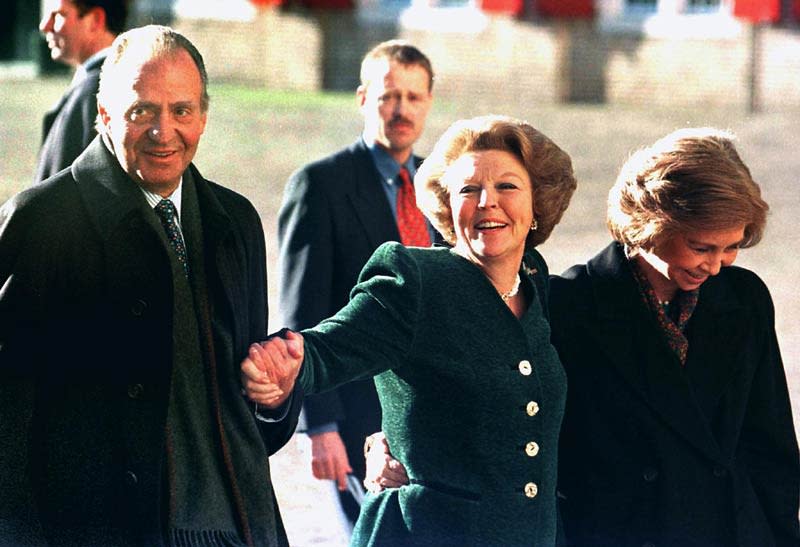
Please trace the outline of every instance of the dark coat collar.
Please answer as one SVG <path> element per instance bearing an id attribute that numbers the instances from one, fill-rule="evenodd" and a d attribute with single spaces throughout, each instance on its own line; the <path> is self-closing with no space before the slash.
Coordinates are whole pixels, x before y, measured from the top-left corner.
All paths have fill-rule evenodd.
<path id="1" fill-rule="evenodd" d="M 723 455 L 709 422 L 701 409 L 704 405 L 697 397 L 705 397 L 705 405 L 718 399 L 740 366 L 735 355 L 728 354 L 733 345 L 724 343 L 716 333 L 737 333 L 740 314 L 744 312 L 744 307 L 739 297 L 724 280 L 724 274 L 709 279 L 702 285 L 699 300 L 689 327 L 690 346 L 687 370 L 683 370 L 661 334 L 656 322 L 643 302 L 621 245 L 613 242 L 586 264 L 586 269 L 594 300 L 593 304 L 598 324 L 592 329 L 610 362 L 628 382 L 672 428 L 714 460 L 723 463 L 731 454 Z M 704 385 L 696 385 L 688 372 L 688 367 L 703 367 Z"/>
<path id="2" fill-rule="evenodd" d="M 626 258 L 623 246 L 615 242 L 610 244 L 587 263 L 587 271 L 590 277 L 595 297 L 602 306 L 598 306 L 598 315 L 606 317 L 629 317 L 632 310 L 640 308 L 642 300 Z M 698 307 L 708 313 L 720 314 L 744 310 L 744 305 L 732 288 L 718 277 L 711 277 L 701 287 Z M 627 290 L 620 294 L 620 286 L 624 284 Z"/>
<path id="3" fill-rule="evenodd" d="M 146 207 L 146 201 L 139 187 L 123 170 L 116 158 L 103 143 L 101 136 L 97 136 L 72 165 L 71 169 L 74 180 L 95 226 L 102 239 L 106 240 L 115 233 L 118 226 Z M 194 166 L 190 165 L 183 177 L 186 183 L 195 185 L 202 215 L 206 244 L 215 243 L 229 231 L 232 221 L 207 182 L 203 178 Z"/>

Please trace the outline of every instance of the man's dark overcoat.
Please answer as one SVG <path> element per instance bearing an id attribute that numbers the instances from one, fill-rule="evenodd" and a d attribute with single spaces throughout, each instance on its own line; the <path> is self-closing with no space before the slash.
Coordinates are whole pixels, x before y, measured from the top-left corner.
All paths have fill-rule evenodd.
<path id="1" fill-rule="evenodd" d="M 67 171 L 10 199 L 0 210 L 0 544 L 119 545 L 160 545 L 169 484 L 165 475 L 165 431 L 172 369 L 173 325 L 173 276 L 175 260 L 170 260 L 165 239 L 138 186 L 125 173 L 98 137 Z M 192 165 L 183 176 L 194 181 L 202 221 L 210 330 L 217 352 L 210 376 L 213 427 L 236 502 L 239 522 L 257 545 L 286 545 L 286 539 L 269 477 L 268 457 L 286 443 L 295 428 L 301 395 L 296 393 L 288 417 L 277 423 L 259 422 L 240 392 L 239 365 L 251 342 L 265 338 L 267 317 L 265 248 L 261 223 L 253 206 L 243 197 L 204 179 Z"/>

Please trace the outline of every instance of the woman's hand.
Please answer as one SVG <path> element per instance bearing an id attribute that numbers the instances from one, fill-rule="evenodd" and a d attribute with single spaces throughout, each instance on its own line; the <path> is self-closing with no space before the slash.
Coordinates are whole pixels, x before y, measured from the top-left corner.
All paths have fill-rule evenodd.
<path id="1" fill-rule="evenodd" d="M 367 437 L 364 448 L 366 464 L 366 469 L 364 485 L 367 490 L 376 494 L 386 488 L 397 488 L 410 482 L 405 467 L 391 455 L 388 443 L 383 432 L 378 432 Z"/>
<path id="2" fill-rule="evenodd" d="M 291 331 L 286 331 L 286 339 L 275 337 L 269 339 L 259 344 L 252 344 L 249 349 L 248 355 L 241 363 L 241 377 L 244 394 L 251 400 L 267 408 L 274 409 L 280 406 L 292 391 L 303 360 L 304 352 L 303 340 L 302 336 Z"/>

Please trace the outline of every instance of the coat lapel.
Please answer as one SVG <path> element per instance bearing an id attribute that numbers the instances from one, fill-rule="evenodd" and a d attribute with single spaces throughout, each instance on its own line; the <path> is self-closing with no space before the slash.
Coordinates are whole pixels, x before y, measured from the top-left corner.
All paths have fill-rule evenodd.
<path id="1" fill-rule="evenodd" d="M 637 285 L 629 268 L 621 245 L 613 244 L 587 264 L 597 311 L 597 331 L 598 341 L 610 363 L 643 399 L 674 431 L 715 461 L 721 461 L 720 450 L 705 417 L 696 399 L 688 377 L 662 335 L 656 322 L 640 297 Z"/>
<path id="2" fill-rule="evenodd" d="M 744 305 L 729 286 L 721 282 L 720 278 L 711 278 L 702 285 L 698 302 L 687 332 L 689 339 L 689 352 L 687 357 L 686 372 L 696 397 L 708 416 L 716 415 L 725 395 L 734 379 L 739 376 L 742 369 L 746 364 L 742 356 L 746 353 L 741 346 L 741 342 L 749 339 L 747 334 L 750 318 Z M 716 430 L 723 425 L 715 423 L 715 436 L 721 444 L 722 453 L 728 455 L 733 453 L 738 437 L 736 431 Z"/>
<path id="3" fill-rule="evenodd" d="M 129 231 L 150 230 L 155 238 L 166 241 L 155 215 L 147 215 L 147 203 L 137 184 L 123 171 L 117 160 L 102 142 L 102 136 L 97 136 L 72 166 L 72 173 L 86 206 L 90 217 L 101 239 L 105 241 L 107 249 L 124 251 L 125 234 Z M 219 257 L 216 251 L 231 230 L 231 220 L 207 183 L 191 164 L 184 177 L 195 185 L 202 219 L 206 260 L 215 260 L 222 276 L 223 269 L 227 274 L 224 279 L 238 280 L 237 268 L 243 268 L 244 251 L 237 247 L 230 257 Z M 232 301 L 229 284 L 224 284 L 229 302 Z M 165 246 L 164 257 L 168 265 L 169 260 Z"/>
<path id="4" fill-rule="evenodd" d="M 114 155 L 106 148 L 101 136 L 97 136 L 71 166 L 72 174 L 90 216 L 98 233 L 103 240 L 108 241 L 123 223 L 129 221 L 132 215 L 139 213 L 146 204 L 144 197 L 136 184 L 122 169 Z"/>
<path id="5" fill-rule="evenodd" d="M 233 318 L 234 323 L 232 333 L 236 343 L 242 343 L 235 337 L 246 336 L 249 331 L 246 324 L 247 319 L 243 309 L 248 301 L 247 293 L 249 284 L 245 277 L 251 269 L 246 260 L 246 253 L 239 238 L 233 237 L 233 221 L 215 194 L 209 182 L 204 179 L 194 165 L 190 165 L 183 177 L 193 182 L 200 210 L 203 238 L 203 251 L 205 263 L 211 266 L 206 268 L 208 293 L 212 296 L 209 300 L 211 307 L 209 313 L 213 316 L 221 310 L 214 310 L 218 306 L 224 306 L 224 315 Z M 222 291 L 213 291 L 214 287 L 221 287 Z"/>
<path id="6" fill-rule="evenodd" d="M 349 188 L 347 197 L 353 207 L 355 214 L 372 246 L 376 248 L 386 241 L 400 241 L 400 237 L 394 217 L 381 184 L 381 176 L 378 172 L 368 150 L 361 139 L 350 147 L 352 154 L 352 164 L 351 169 L 353 184 Z"/>

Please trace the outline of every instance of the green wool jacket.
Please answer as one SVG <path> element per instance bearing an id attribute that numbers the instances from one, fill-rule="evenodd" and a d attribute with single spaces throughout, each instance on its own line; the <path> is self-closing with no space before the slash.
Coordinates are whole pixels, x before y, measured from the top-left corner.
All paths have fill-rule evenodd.
<path id="1" fill-rule="evenodd" d="M 521 270 L 528 310 L 517 320 L 480 268 L 446 248 L 406 248 L 396 243 L 387 243 L 378 248 L 362 272 L 348 305 L 335 316 L 304 332 L 305 358 L 299 380 L 306 392 L 321 392 L 355 379 L 374 376 L 383 410 L 382 426 L 393 454 L 406 465 L 410 485 L 367 496 L 353 535 L 353 545 L 554 546 L 557 526 L 556 489 L 558 435 L 565 403 L 566 378 L 550 339 L 550 330 L 538 291 L 547 292 L 547 267 L 539 252 L 528 252 Z"/>

